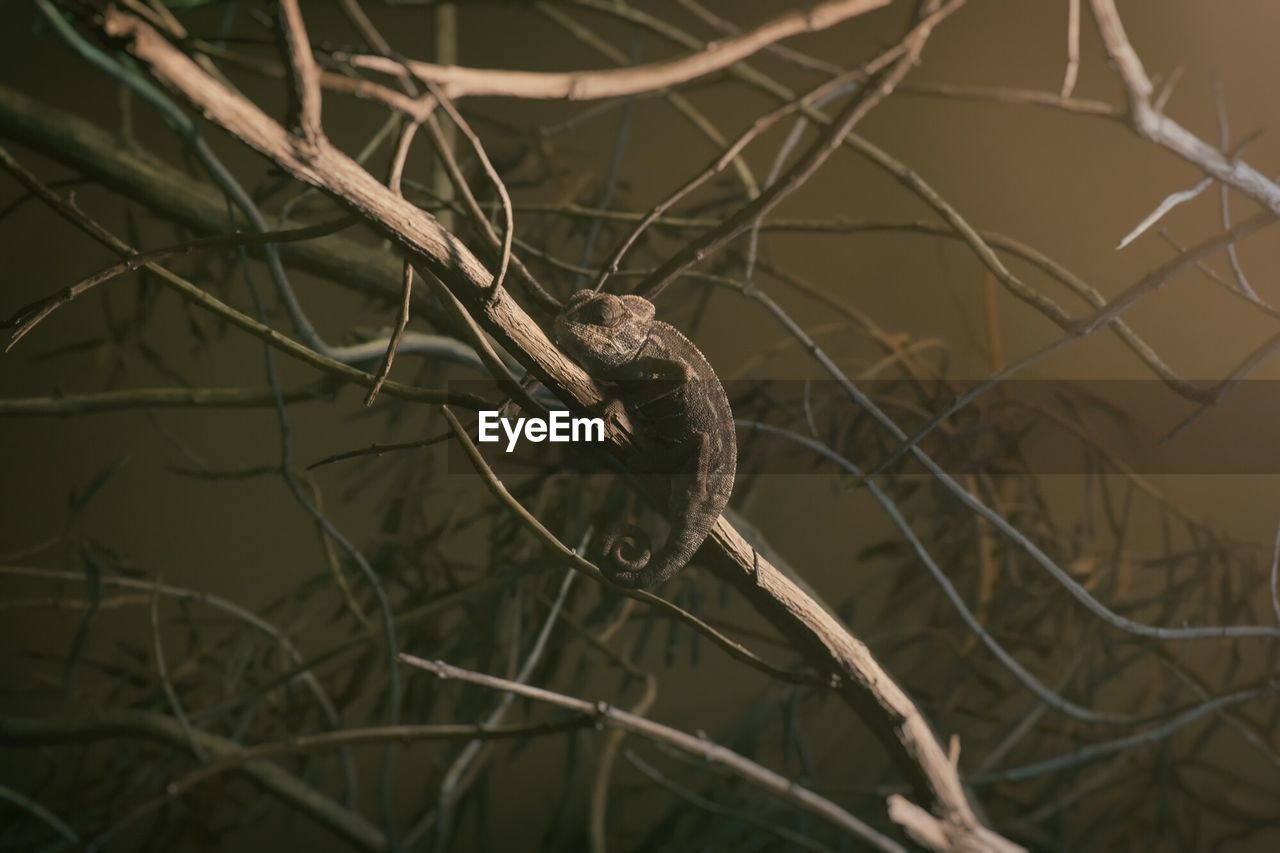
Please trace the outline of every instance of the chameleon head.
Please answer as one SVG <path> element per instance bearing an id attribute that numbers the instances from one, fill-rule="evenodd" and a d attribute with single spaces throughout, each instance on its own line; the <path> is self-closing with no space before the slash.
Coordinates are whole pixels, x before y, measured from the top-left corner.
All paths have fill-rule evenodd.
<path id="1" fill-rule="evenodd" d="M 654 319 L 655 309 L 652 303 L 641 297 L 633 295 L 618 296 L 581 289 L 571 296 L 555 322 L 555 336 L 558 344 L 588 370 L 605 370 L 626 364 L 633 359 L 647 339 Z"/>

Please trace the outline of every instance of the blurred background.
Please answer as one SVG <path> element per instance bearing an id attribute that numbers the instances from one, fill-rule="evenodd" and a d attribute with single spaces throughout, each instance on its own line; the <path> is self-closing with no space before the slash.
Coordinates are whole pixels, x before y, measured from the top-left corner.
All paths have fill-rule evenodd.
<path id="1" fill-rule="evenodd" d="M 175 797 L 163 787 L 200 764 L 191 747 L 103 722 L 88 735 L 24 736 L 21 721 L 102 719 L 118 710 L 172 716 L 176 698 L 195 728 L 247 746 L 343 725 L 548 719 L 546 709 L 402 670 L 403 701 L 393 713 L 376 596 L 353 551 L 319 528 L 336 528 L 375 573 L 397 615 L 399 649 L 513 677 L 621 706 L 734 747 L 884 828 L 883 798 L 904 784 L 863 722 L 821 688 L 783 683 L 734 661 L 683 624 L 564 571 L 456 460 L 435 446 L 306 467 L 345 451 L 432 437 L 446 428 L 434 408 L 384 397 L 366 409 L 361 388 L 320 386 L 317 372 L 277 354 L 280 384 L 305 396 L 289 404 L 284 444 L 259 341 L 179 299 L 145 272 L 116 280 L 54 313 L 0 359 L 0 659 L 3 670 L 0 847 L 42 850 L 69 836 L 115 849 L 269 848 L 286 841 L 339 849 L 350 842 L 304 808 L 230 771 Z M 734 511 L 871 649 L 946 740 L 959 736 L 961 769 L 994 828 L 1032 849 L 1269 850 L 1280 842 L 1275 637 L 1155 640 L 1104 624 L 1013 542 L 917 468 L 896 465 L 880 481 L 925 549 L 996 643 L 1072 706 L 1129 715 L 1105 725 L 1050 707 L 980 643 L 903 532 L 853 477 L 796 450 L 766 471 L 752 468 L 757 439 L 744 437 Z M 1270 590 L 1278 488 L 1272 445 L 1280 361 L 1261 359 L 1244 383 L 1166 440 L 1200 405 L 1171 389 L 1116 335 L 1103 331 L 1068 345 L 1015 377 L 1055 383 L 1038 409 L 991 391 L 927 444 L 947 469 L 1116 614 L 1147 625 L 1276 625 Z M 957 392 L 1062 336 L 1062 330 L 1000 286 L 991 271 L 902 180 L 846 147 L 772 213 L 754 251 L 745 236 L 658 299 L 659 317 L 685 330 L 734 389 L 736 414 L 814 435 L 864 469 L 895 447 L 765 309 L 733 287 L 749 281 L 770 294 L 850 377 L 862 380 L 909 434 L 945 408 Z M 1223 226 L 1217 183 L 1120 250 L 1116 245 L 1172 193 L 1195 187 L 1204 175 L 1110 117 L 940 93 L 940 85 L 1060 91 L 1067 62 L 1068 3 L 971 0 L 933 34 L 918 69 L 856 129 L 985 234 L 1015 240 L 1110 298 Z M 377 743 L 280 759 L 286 771 L 381 828 L 388 819 L 413 849 L 588 849 L 592 816 L 604 812 L 615 849 L 858 849 L 853 841 L 780 802 L 648 744 L 588 730 L 467 747 L 466 741 L 396 743 L 390 763 Z M 557 296 L 585 285 L 629 229 L 627 220 L 591 211 L 645 212 L 696 173 L 777 99 L 723 72 L 658 95 L 591 103 L 472 99 L 459 103 L 514 198 L 517 252 Z M 152 249 L 198 233 L 132 196 L 120 180 L 32 137 L 89 127 L 113 147 L 210 185 L 185 138 L 74 45 L 110 50 L 52 6 L 7 2 L 0 11 L 0 145 L 130 245 Z M 368 18 L 402 55 L 495 69 L 570 70 L 658 60 L 722 36 L 715 19 L 747 29 L 792 7 L 762 2 L 369 3 Z M 1264 1 L 1119 3 L 1128 34 L 1178 124 L 1269 175 L 1280 173 L 1273 134 L 1280 6 Z M 1174 374 L 1210 388 L 1274 336 L 1274 317 L 1239 296 L 1230 258 L 1218 252 L 1128 309 L 1124 317 Z M 7 177 L 0 177 L 4 317 L 116 260 Z M 290 281 L 319 335 L 335 345 L 378 337 L 394 322 L 399 259 L 376 235 L 356 228 L 339 235 L 377 263 L 330 275 L 287 261 Z M 275 117 L 284 115 L 284 86 L 227 57 L 276 58 L 269 3 L 170 2 L 171 12 L 241 91 Z M 636 248 L 628 263 L 646 270 L 738 205 L 812 129 L 784 120 L 682 206 Z M 900 39 L 910 8 L 900 3 L 753 57 L 750 66 L 797 93 Z M 571 547 L 589 542 L 596 513 L 626 512 L 632 498 L 616 480 L 530 465 L 507 485 Z M 695 567 L 660 592 L 781 666 L 797 665 L 797 652 L 725 586 Z M 269 216 L 322 223 L 339 211 L 212 126 L 200 136 Z M 256 290 L 275 329 L 292 332 L 262 260 L 224 251 L 174 259 L 171 268 L 253 317 Z M 326 93 L 323 127 L 334 142 L 383 178 L 397 136 L 384 108 Z M 252 390 L 252 405 L 57 407 L 58 398 L 154 387 Z M 419 139 L 406 164 L 408 197 L 452 221 L 469 246 L 483 245 L 449 202 L 429 140 Z M 1085 8 L 1074 99 L 1126 105 Z M 1276 300 L 1280 248 L 1266 229 L 1239 244 L 1236 261 L 1262 302 Z M 338 1 L 302 4 L 313 42 L 325 56 L 363 43 Z M 1002 248 L 1009 271 L 1080 319 L 1092 309 L 1039 265 Z M 475 372 L 402 354 L 392 377 L 435 388 Z M 493 190 L 464 140 L 457 155 L 485 210 L 497 211 Z M 1258 210 L 1230 193 L 1232 223 Z M 359 286 L 382 275 L 384 299 Z"/>

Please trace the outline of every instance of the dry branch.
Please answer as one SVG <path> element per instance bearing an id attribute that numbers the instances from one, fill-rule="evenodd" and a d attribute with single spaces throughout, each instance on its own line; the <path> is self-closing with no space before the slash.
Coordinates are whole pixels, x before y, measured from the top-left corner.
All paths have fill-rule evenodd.
<path id="1" fill-rule="evenodd" d="M 707 45 L 702 51 L 674 60 L 600 71 L 572 72 L 533 72 L 475 68 L 410 61 L 407 66 L 420 80 L 441 86 L 448 97 L 498 96 L 531 99 L 589 100 L 640 94 L 679 85 L 721 70 L 750 56 L 773 43 L 793 36 L 822 30 L 888 4 L 891 0 L 833 0 L 806 10 L 797 10 L 772 20 L 745 34 Z M 379 56 L 338 56 L 355 66 L 393 75 L 400 74 L 401 63 Z"/>
<path id="2" fill-rule="evenodd" d="M 1127 92 L 1129 101 L 1128 122 L 1140 136 L 1168 150 L 1221 181 L 1239 190 L 1275 214 L 1280 216 L 1280 185 L 1239 159 L 1230 157 L 1196 136 L 1163 113 L 1161 103 L 1153 100 L 1154 86 L 1147 74 L 1141 60 L 1128 39 L 1113 0 L 1092 0 L 1093 13 L 1107 53 L 1114 64 Z"/>

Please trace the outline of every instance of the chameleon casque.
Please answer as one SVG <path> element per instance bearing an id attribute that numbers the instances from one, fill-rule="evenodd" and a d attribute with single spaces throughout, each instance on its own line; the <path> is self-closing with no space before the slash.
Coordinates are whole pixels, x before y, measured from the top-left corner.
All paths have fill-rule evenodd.
<path id="1" fill-rule="evenodd" d="M 651 587 L 667 580 L 684 567 L 702 543 L 726 506 L 732 490 L 736 465 L 735 427 L 727 396 L 713 368 L 697 347 L 673 326 L 655 320 L 655 305 L 638 295 L 612 295 L 583 289 L 572 295 L 555 321 L 555 338 L 562 349 L 596 379 L 613 384 L 618 397 L 608 405 L 622 405 L 629 416 L 648 426 L 657 445 L 634 462 L 635 471 L 669 475 L 668 515 L 672 526 L 663 545 L 655 551 L 644 532 L 628 524 L 607 532 L 601 568 L 614 583 L 629 588 Z"/>

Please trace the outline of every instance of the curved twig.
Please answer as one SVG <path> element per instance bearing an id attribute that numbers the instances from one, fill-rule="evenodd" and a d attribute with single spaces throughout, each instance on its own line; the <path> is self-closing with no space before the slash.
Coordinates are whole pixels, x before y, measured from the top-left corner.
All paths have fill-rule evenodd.
<path id="1" fill-rule="evenodd" d="M 906 853 L 904 848 L 829 800 L 724 747 L 613 707 L 604 702 L 593 703 L 547 690 L 459 668 L 441 661 L 429 661 L 403 653 L 399 658 L 406 664 L 431 673 L 442 679 L 457 679 L 592 716 L 602 725 L 614 726 L 658 741 L 706 761 L 720 765 L 763 790 L 770 792 L 821 818 L 878 849 L 898 853 Z"/>
<path id="2" fill-rule="evenodd" d="M 418 79 L 439 85 L 450 98 L 486 96 L 544 99 L 588 100 L 633 95 L 679 85 L 722 69 L 752 55 L 768 45 L 799 34 L 816 32 L 888 4 L 890 0 L 830 0 L 815 7 L 782 15 L 745 34 L 708 46 L 700 52 L 673 60 L 610 70 L 583 72 L 540 72 L 510 71 L 436 65 L 412 60 L 406 64 Z M 377 56 L 336 54 L 336 58 L 349 62 L 354 66 L 389 74 L 398 74 L 399 63 Z"/>

